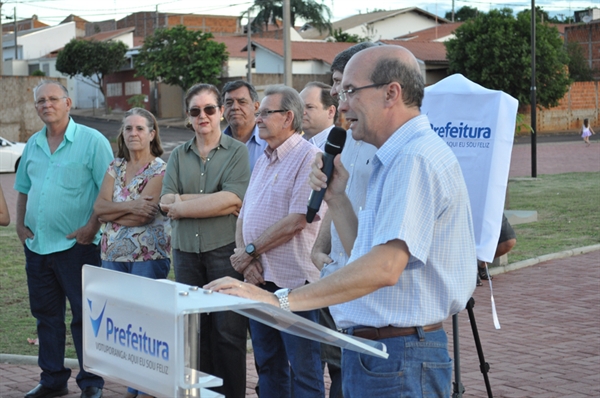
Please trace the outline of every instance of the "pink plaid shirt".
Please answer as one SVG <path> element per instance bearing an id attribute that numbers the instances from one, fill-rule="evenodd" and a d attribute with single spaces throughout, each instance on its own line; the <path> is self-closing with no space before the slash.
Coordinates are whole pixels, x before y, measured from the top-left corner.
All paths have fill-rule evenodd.
<path id="1" fill-rule="evenodd" d="M 259 158 L 254 168 L 240 214 L 243 224 L 243 237 L 246 244 L 253 242 L 269 227 L 288 215 L 293 213 L 306 214 L 308 201 L 311 191 L 308 181 L 311 165 L 315 156 L 319 151 L 317 147 L 303 139 L 300 135 L 295 133 L 274 150 L 267 147 L 264 155 Z M 259 258 L 264 270 L 263 277 L 265 281 L 270 281 L 283 288 L 296 288 L 319 279 L 320 273 L 310 260 L 310 253 L 318 233 L 321 217 L 327 209 L 324 202 L 315 220 L 289 241 L 282 245 L 263 254 Z"/>

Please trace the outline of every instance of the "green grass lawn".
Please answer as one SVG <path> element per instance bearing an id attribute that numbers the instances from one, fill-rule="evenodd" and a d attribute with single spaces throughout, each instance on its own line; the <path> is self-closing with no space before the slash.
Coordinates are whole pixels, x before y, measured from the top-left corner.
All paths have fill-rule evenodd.
<path id="1" fill-rule="evenodd" d="M 542 175 L 535 179 L 511 181 L 509 185 L 509 201 L 510 209 L 517 210 L 536 210 L 538 214 L 538 222 L 514 226 L 517 237 L 517 244 L 508 256 L 509 264 L 546 254 L 600 243 L 600 173 L 567 173 L 556 175 Z"/>
<path id="2" fill-rule="evenodd" d="M 517 210 L 538 210 L 538 222 L 515 226 L 517 237 L 517 244 L 509 256 L 509 263 L 560 251 L 600 243 L 600 173 L 571 173 L 559 175 L 541 175 L 536 179 L 512 181 L 509 187 L 509 208 Z M 37 346 L 32 346 L 27 343 L 27 338 L 36 338 L 35 319 L 30 315 L 25 270 L 25 263 L 23 249 L 16 235 L 14 225 L 0 229 L 0 353 L 28 355 L 37 355 Z M 67 357 L 75 358 L 75 351 L 67 328 Z M 67 307 L 67 315 L 71 311 Z"/>

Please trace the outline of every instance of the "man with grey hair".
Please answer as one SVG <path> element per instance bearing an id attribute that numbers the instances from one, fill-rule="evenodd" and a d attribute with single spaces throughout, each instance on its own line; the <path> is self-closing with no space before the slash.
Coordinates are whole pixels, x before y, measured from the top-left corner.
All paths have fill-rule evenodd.
<path id="1" fill-rule="evenodd" d="M 229 125 L 222 133 L 231 136 L 235 139 L 244 143 L 248 149 L 251 172 L 256 162 L 263 152 L 267 144 L 264 140 L 259 137 L 259 131 L 256 121 L 255 114 L 260 104 L 258 94 L 252 84 L 242 80 L 230 81 L 223 87 L 222 94 L 222 101 L 224 105 L 224 116 Z"/>
<path id="2" fill-rule="evenodd" d="M 38 364 L 42 370 L 39 385 L 26 394 L 24 398 L 47 398 L 68 395 L 67 383 L 72 371 L 64 366 L 65 336 L 65 305 L 68 298 L 72 313 L 71 332 L 79 362 L 79 372 L 76 379 L 83 398 L 98 398 L 102 396 L 103 379 L 84 370 L 82 352 L 82 265 L 87 264 L 100 266 L 99 235 L 100 222 L 92 210 L 107 168 L 114 157 L 108 140 L 98 131 L 76 123 L 68 116 L 72 104 L 67 89 L 57 81 L 44 80 L 34 90 L 34 99 L 37 113 L 46 126 L 28 140 L 17 173 L 14 188 L 19 192 L 17 202 L 17 235 L 24 246 L 31 312 L 36 319 L 39 344 Z"/>
<path id="3" fill-rule="evenodd" d="M 321 211 L 311 225 L 306 222 L 307 200 L 311 191 L 307 181 L 311 165 L 318 149 L 301 137 L 303 103 L 295 89 L 280 86 L 268 86 L 256 116 L 260 135 L 268 144 L 264 154 L 256 163 L 237 223 L 235 253 L 231 258 L 232 266 L 244 276 L 246 281 L 267 292 L 279 294 L 319 280 L 319 271 L 311 264 L 310 251 L 319 228 Z M 324 383 L 321 365 L 319 343 L 279 331 L 250 319 L 250 326 L 255 358 L 259 369 L 260 395 L 266 397 L 290 397 L 293 390 L 294 396 L 311 397 L 324 396 Z M 297 312 L 309 320 L 318 322 L 318 310 Z"/>

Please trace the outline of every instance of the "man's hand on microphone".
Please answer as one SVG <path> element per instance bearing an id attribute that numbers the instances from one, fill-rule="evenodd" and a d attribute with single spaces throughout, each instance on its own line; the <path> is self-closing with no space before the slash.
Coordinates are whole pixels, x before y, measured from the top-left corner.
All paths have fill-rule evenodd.
<path id="1" fill-rule="evenodd" d="M 331 181 L 328 182 L 325 173 L 321 170 L 323 166 L 323 153 L 318 153 L 315 158 L 309 178 L 309 184 L 314 191 L 320 191 L 321 189 L 328 188 L 323 199 L 327 202 L 338 195 L 345 195 L 345 191 L 349 175 L 348 171 L 344 167 L 341 162 L 341 156 L 337 155 L 334 159 L 334 169 Z"/>

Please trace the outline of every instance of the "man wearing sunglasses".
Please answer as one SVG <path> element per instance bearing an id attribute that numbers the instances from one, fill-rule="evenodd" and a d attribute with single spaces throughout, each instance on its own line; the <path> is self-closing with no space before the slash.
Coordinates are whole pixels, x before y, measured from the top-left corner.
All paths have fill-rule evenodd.
<path id="1" fill-rule="evenodd" d="M 236 226 L 236 248 L 231 260 L 233 267 L 243 275 L 248 284 L 257 285 L 257 289 L 267 292 L 282 292 L 319 280 L 319 271 L 311 264 L 310 251 L 317 233 L 322 210 L 312 224 L 306 223 L 307 201 L 311 190 L 307 182 L 310 166 L 318 149 L 301 137 L 303 103 L 296 90 L 285 86 L 268 86 L 256 116 L 261 138 L 269 144 L 264 153 L 257 161 Z M 324 385 L 319 343 L 276 330 L 251 319 L 250 326 L 255 358 L 258 365 L 260 394 L 269 397 L 291 397 L 291 390 L 298 397 L 324 397 Z M 300 312 L 297 314 L 313 321 L 318 321 L 318 310 Z"/>
<path id="2" fill-rule="evenodd" d="M 247 82 L 242 80 L 228 82 L 223 88 L 222 93 L 224 108 L 224 116 L 229 126 L 222 132 L 245 144 L 248 150 L 251 170 L 252 171 L 257 160 L 262 155 L 267 143 L 260 137 L 255 115 L 260 105 L 258 94 L 253 86 Z"/>
<path id="3" fill-rule="evenodd" d="M 67 383 L 72 371 L 64 366 L 65 338 L 65 305 L 68 298 L 73 317 L 70 327 L 79 362 L 79 372 L 76 379 L 83 398 L 101 398 L 104 382 L 102 378 L 84 370 L 82 352 L 82 265 L 87 264 L 101 266 L 98 244 L 100 240 L 98 217 L 93 213 L 93 206 L 100 189 L 106 169 L 114 157 L 108 140 L 98 131 L 76 123 L 68 116 L 72 104 L 67 89 L 57 81 L 45 80 L 34 89 L 34 99 L 37 113 L 46 126 L 30 138 L 26 145 L 16 177 L 15 189 L 19 192 L 17 202 L 17 235 L 24 246 L 31 312 L 36 319 L 39 342 L 38 364 L 42 370 L 39 385 L 26 394 L 25 398 L 47 398 L 68 395 Z"/>

